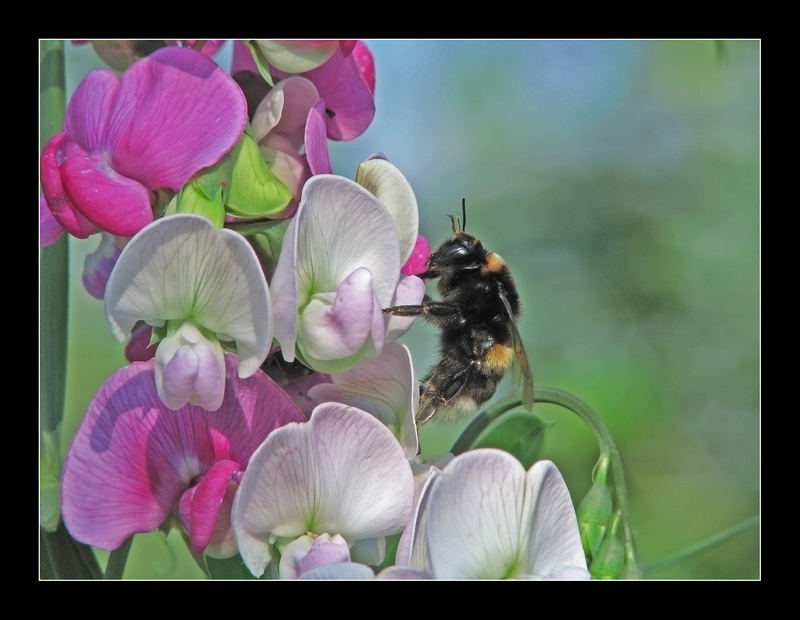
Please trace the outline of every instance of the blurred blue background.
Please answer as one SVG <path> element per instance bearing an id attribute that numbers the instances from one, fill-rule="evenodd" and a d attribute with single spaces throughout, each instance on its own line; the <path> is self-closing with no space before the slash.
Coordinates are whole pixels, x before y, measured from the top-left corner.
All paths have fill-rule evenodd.
<path id="1" fill-rule="evenodd" d="M 330 143 L 335 172 L 353 178 L 358 162 L 380 151 L 403 170 L 415 190 L 420 205 L 421 231 L 435 246 L 449 235 L 448 213 L 459 213 L 462 196 L 467 200 L 468 230 L 505 258 L 515 276 L 525 311 L 519 324 L 538 384 L 568 389 L 592 405 L 608 423 L 622 453 L 629 490 L 633 525 L 645 564 L 651 564 L 685 546 L 760 513 L 760 267 L 760 43 L 752 41 L 367 41 L 377 63 L 376 116 L 368 131 L 350 143 Z M 103 317 L 102 303 L 88 296 L 79 282 L 84 257 L 98 242 L 71 240 L 69 377 L 64 438 L 71 437 L 97 387 L 125 360 Z M 544 449 L 564 474 L 576 504 L 588 488 L 597 450 L 589 430 L 563 410 L 544 405 L 537 412 L 553 424 Z M 649 575 L 654 578 L 759 578 L 760 570 L 759 529 L 754 528 L 703 554 Z M 157 533 L 136 537 L 126 577 L 196 577 L 200 574 L 174 533 L 168 546 Z M 420 377 L 436 358 L 435 330 L 419 321 L 406 337 Z M 446 452 L 464 424 L 429 424 L 421 430 L 425 455 Z M 70 92 L 89 69 L 103 66 L 89 46 L 66 46 Z M 229 69 L 229 44 L 216 59 Z"/>

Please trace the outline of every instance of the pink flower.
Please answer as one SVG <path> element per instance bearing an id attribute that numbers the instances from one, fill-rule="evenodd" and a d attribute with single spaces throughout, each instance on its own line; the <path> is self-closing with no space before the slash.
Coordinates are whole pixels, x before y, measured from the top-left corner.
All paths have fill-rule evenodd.
<path id="1" fill-rule="evenodd" d="M 220 67 L 200 53 L 188 48 L 166 47 L 135 63 L 119 78 L 107 70 L 92 71 L 79 85 L 68 106 L 63 131 L 49 140 L 41 156 L 41 179 L 45 202 L 60 226 L 76 237 L 84 238 L 99 229 L 119 236 L 131 236 L 153 219 L 151 192 L 162 187 L 177 191 L 198 171 L 217 162 L 239 140 L 247 121 L 246 102 L 238 86 Z"/>
<path id="2" fill-rule="evenodd" d="M 230 509 L 238 483 L 254 451 L 272 430 L 291 422 L 301 422 L 306 419 L 284 392 L 261 371 L 246 379 L 237 379 L 237 358 L 230 354 L 226 356 L 227 378 L 223 404 L 218 411 L 211 413 L 189 404 L 176 411 L 168 410 L 157 396 L 154 380 L 154 361 L 137 362 L 114 373 L 101 388 L 93 400 L 67 455 L 62 483 L 62 511 L 67 529 L 77 540 L 105 549 L 115 549 L 132 534 L 155 530 L 173 514 L 178 516 L 188 535 L 193 552 L 226 558 L 236 553 L 236 548 L 230 528 Z"/>

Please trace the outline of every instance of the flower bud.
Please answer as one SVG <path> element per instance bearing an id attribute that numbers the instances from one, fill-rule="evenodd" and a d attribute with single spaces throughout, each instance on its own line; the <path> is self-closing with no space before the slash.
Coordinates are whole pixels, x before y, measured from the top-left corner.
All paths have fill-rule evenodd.
<path id="1" fill-rule="evenodd" d="M 580 504 L 577 511 L 578 525 L 585 554 L 590 558 L 595 557 L 602 543 L 613 508 L 613 502 L 611 493 L 607 485 L 607 476 L 610 463 L 610 459 L 605 454 L 600 457 L 594 472 L 592 485 Z"/>
<path id="2" fill-rule="evenodd" d="M 624 547 L 618 535 L 620 523 L 622 519 L 620 513 L 616 513 L 611 521 L 611 525 L 607 534 L 603 540 L 590 567 L 590 573 L 594 579 L 616 579 L 621 575 L 625 559 Z"/>

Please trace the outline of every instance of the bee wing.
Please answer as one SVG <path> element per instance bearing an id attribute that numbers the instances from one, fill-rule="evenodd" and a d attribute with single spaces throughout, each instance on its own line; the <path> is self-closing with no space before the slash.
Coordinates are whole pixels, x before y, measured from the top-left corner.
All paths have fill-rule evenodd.
<path id="1" fill-rule="evenodd" d="M 516 319 L 512 311 L 503 287 L 501 284 L 498 292 L 508 316 L 511 328 L 513 347 L 515 355 L 515 362 L 513 372 L 513 379 L 515 384 L 521 388 L 522 394 L 522 402 L 526 409 L 531 410 L 534 403 L 534 385 L 533 374 L 524 347 L 523 342 L 516 325 Z"/>

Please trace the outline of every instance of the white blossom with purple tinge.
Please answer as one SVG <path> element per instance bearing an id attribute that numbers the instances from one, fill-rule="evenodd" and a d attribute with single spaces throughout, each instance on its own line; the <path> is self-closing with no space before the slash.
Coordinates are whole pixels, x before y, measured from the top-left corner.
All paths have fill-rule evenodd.
<path id="1" fill-rule="evenodd" d="M 239 358 L 239 377 L 243 378 L 253 375 L 267 356 L 272 342 L 272 320 L 269 293 L 264 275 L 254 251 L 241 235 L 226 229 L 217 229 L 205 218 L 187 213 L 162 218 L 142 229 L 126 246 L 119 258 L 106 287 L 105 310 L 112 329 L 119 340 L 124 340 L 139 320 L 167 331 L 156 352 L 156 383 L 163 402 L 173 409 L 190 402 L 211 410 L 218 408 L 224 392 L 225 379 L 221 341 L 235 343 Z"/>
<path id="2" fill-rule="evenodd" d="M 419 501 L 414 519 L 405 532 L 398 551 L 398 563 L 429 571 L 435 578 L 458 579 L 502 579 L 517 578 L 550 579 L 588 579 L 589 575 L 578 529 L 577 520 L 568 489 L 554 464 L 549 461 L 538 461 L 526 472 L 520 463 L 508 453 L 493 449 L 477 449 L 459 455 L 440 472 L 431 478 Z"/>
<path id="3" fill-rule="evenodd" d="M 256 576 L 262 575 L 279 549 L 275 546 L 279 540 L 290 541 L 309 535 L 341 536 L 351 548 L 356 541 L 390 535 L 401 531 L 409 519 L 413 505 L 414 483 L 412 473 L 401 447 L 386 427 L 370 414 L 338 403 L 324 403 L 315 409 L 308 423 L 288 425 L 272 433 L 253 455 L 236 497 L 232 513 L 233 527 L 240 553 L 249 570 Z M 325 556 L 334 561 L 346 558 L 326 547 Z M 297 568 L 297 558 L 303 556 L 295 546 L 290 566 Z M 309 540 L 298 545 L 310 551 Z"/>

